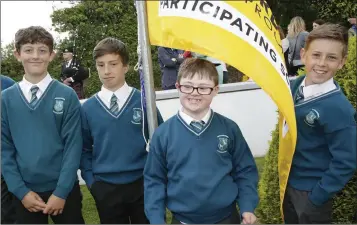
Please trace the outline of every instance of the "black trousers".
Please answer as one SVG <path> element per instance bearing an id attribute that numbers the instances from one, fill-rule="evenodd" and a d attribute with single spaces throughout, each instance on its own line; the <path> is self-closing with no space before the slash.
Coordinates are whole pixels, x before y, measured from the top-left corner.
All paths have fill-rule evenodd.
<path id="1" fill-rule="evenodd" d="M 95 200 L 101 224 L 150 224 L 145 214 L 144 209 L 144 194 L 143 177 L 131 183 L 125 184 L 112 184 L 105 182 L 101 181 L 97 181 L 93 183 L 90 190 L 92 195 Z"/>
<path id="2" fill-rule="evenodd" d="M 6 183 L 2 175 L 1 176 L 1 224 L 12 224 L 16 223 L 16 217 L 15 208 L 13 203 L 14 197 L 14 195 L 8 191 L 8 188 Z"/>
<path id="3" fill-rule="evenodd" d="M 229 83 L 228 82 L 228 72 L 227 71 L 223 71 L 223 84 Z"/>
<path id="4" fill-rule="evenodd" d="M 232 214 L 228 217 L 216 223 L 217 224 L 240 224 L 241 222 L 240 216 L 236 208 L 235 203 L 233 208 L 232 206 Z M 178 220 L 177 220 L 173 215 L 171 224 L 180 224 L 182 223 Z"/>
<path id="5" fill-rule="evenodd" d="M 283 206 L 284 219 L 286 224 L 331 224 L 332 220 L 332 200 L 331 200 L 320 206 L 314 205 L 308 198 L 308 193 L 310 192 L 304 191 L 300 191 L 288 186 L 285 195 L 284 199 Z"/>
<path id="6" fill-rule="evenodd" d="M 55 216 L 51 216 L 54 223 L 59 224 L 84 224 L 84 221 L 81 210 L 81 195 L 79 183 L 75 183 L 74 187 L 67 197 L 63 212 L 62 214 Z M 16 209 L 16 217 L 17 223 L 22 224 L 48 224 L 48 216 L 42 212 L 30 212 L 24 207 L 22 203 L 19 199 L 15 198 L 14 202 Z M 47 192 L 37 193 L 46 203 L 49 198 L 54 192 L 51 191 Z"/>

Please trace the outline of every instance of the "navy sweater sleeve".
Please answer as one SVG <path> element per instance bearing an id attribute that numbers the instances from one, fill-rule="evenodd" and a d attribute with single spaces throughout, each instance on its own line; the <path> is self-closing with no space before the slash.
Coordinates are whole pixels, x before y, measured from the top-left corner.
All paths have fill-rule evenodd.
<path id="1" fill-rule="evenodd" d="M 152 140 L 150 144 L 150 151 L 149 151 L 144 171 L 144 191 L 145 213 L 151 224 L 165 224 L 165 202 L 166 198 L 167 176 L 167 169 L 165 165 L 165 157 L 163 153 L 163 150 L 159 142 L 159 135 L 154 133 Z"/>
<path id="2" fill-rule="evenodd" d="M 324 174 L 320 181 L 316 185 L 309 194 L 309 198 L 314 205 L 321 205 L 333 197 L 334 194 L 343 189 L 343 188 L 352 177 L 356 169 L 357 160 L 356 139 L 356 123 L 354 119 L 354 113 L 350 113 L 353 109 L 349 110 L 341 107 L 335 107 L 333 111 L 329 114 L 330 118 L 326 118 L 327 123 L 323 124 L 326 139 L 332 159 L 330 163 L 329 168 Z"/>
<path id="3" fill-rule="evenodd" d="M 82 152 L 80 168 L 82 177 L 86 183 L 86 185 L 90 188 L 94 181 L 94 178 L 92 168 L 92 163 L 93 145 L 93 141 L 88 123 L 86 114 L 84 109 L 82 105 L 81 113 L 82 127 L 83 151 Z"/>
<path id="4" fill-rule="evenodd" d="M 165 49 L 161 47 L 158 50 L 158 57 L 161 62 L 162 62 L 165 67 L 168 67 L 175 68 L 177 63 L 174 61 L 172 61 L 170 55 L 168 55 Z"/>
<path id="5" fill-rule="evenodd" d="M 235 124 L 234 133 L 235 138 L 234 143 L 234 147 L 232 155 L 233 157 L 233 168 L 232 175 L 235 182 L 238 188 L 238 195 L 236 199 L 242 215 L 245 212 L 249 212 L 254 213 L 255 209 L 257 206 L 259 199 L 257 191 L 258 179 L 258 173 L 254 158 L 238 126 Z"/>
<path id="6" fill-rule="evenodd" d="M 7 111 L 6 104 L 5 105 L 6 100 L 2 99 L 1 103 L 2 107 L 1 108 L 1 151 L 2 173 L 4 176 L 7 185 L 10 192 L 14 193 L 14 194 L 18 199 L 22 200 L 23 198 L 30 190 L 25 184 L 19 171 L 15 157 L 16 155 L 16 150 L 12 139 L 11 134 L 8 123 Z"/>
<path id="7" fill-rule="evenodd" d="M 67 198 L 67 196 L 72 189 L 77 178 L 77 171 L 79 168 L 81 154 L 82 148 L 82 135 L 81 126 L 80 107 L 80 103 L 74 91 L 71 91 L 67 112 L 64 116 L 63 123 L 61 129 L 61 137 L 63 141 L 64 145 L 62 165 L 59 178 L 56 189 L 53 193 L 56 196 L 65 199 Z"/>

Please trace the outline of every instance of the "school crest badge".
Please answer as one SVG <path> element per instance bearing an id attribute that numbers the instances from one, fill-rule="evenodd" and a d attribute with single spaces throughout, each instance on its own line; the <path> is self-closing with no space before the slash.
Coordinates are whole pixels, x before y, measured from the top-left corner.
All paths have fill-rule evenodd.
<path id="1" fill-rule="evenodd" d="M 65 99 L 63 98 L 55 98 L 55 103 L 53 108 L 53 112 L 58 114 L 62 114 L 63 113 L 64 103 Z"/>
<path id="2" fill-rule="evenodd" d="M 142 112 L 141 108 L 133 108 L 133 114 L 132 121 L 130 121 L 134 124 L 140 124 L 142 119 Z"/>
<path id="3" fill-rule="evenodd" d="M 229 141 L 229 137 L 226 135 L 219 135 L 218 137 L 217 135 L 218 141 L 218 150 L 216 150 L 220 153 L 224 153 L 227 152 Z"/>
<path id="4" fill-rule="evenodd" d="M 315 125 L 315 121 L 319 119 L 319 114 L 317 110 L 313 109 L 311 109 L 311 110 L 306 116 L 304 120 L 307 125 L 314 127 Z"/>

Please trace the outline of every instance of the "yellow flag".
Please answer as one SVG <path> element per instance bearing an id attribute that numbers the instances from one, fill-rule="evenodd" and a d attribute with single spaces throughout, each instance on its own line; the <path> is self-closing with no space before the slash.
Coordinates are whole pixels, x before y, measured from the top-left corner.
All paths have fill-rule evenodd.
<path id="1" fill-rule="evenodd" d="M 244 1 L 164 0 L 158 1 L 147 1 L 148 25 L 150 44 L 191 51 L 219 59 L 235 67 L 253 79 L 276 103 L 281 113 L 280 126 L 279 168 L 280 188 L 280 197 L 282 202 L 287 184 L 287 180 L 296 143 L 296 125 L 293 101 L 291 96 L 280 38 L 272 12 L 265 1 L 248 0 Z"/>

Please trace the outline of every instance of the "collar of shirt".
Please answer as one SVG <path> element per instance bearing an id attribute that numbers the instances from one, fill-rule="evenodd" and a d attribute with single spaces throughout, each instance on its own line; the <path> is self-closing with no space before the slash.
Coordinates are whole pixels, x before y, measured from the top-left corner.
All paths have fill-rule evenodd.
<path id="1" fill-rule="evenodd" d="M 102 86 L 101 90 L 98 94 L 102 101 L 106 104 L 108 108 L 110 108 L 111 98 L 114 93 L 117 98 L 120 109 L 128 98 L 132 90 L 132 87 L 129 87 L 126 82 L 125 82 L 123 86 L 114 92 L 111 91 Z"/>
<path id="2" fill-rule="evenodd" d="M 69 67 L 72 61 L 72 59 L 68 61 L 66 65 L 66 67 Z"/>
<path id="3" fill-rule="evenodd" d="M 51 76 L 47 73 L 47 74 L 39 83 L 35 84 L 33 84 L 26 80 L 24 75 L 22 81 L 19 82 L 20 87 L 26 96 L 30 96 L 31 99 L 31 90 L 30 90 L 32 86 L 36 85 L 39 89 L 39 90 L 36 95 L 37 95 L 37 97 L 41 96 L 45 91 L 48 86 L 51 82 L 52 80 Z"/>
<path id="4" fill-rule="evenodd" d="M 192 121 L 198 121 L 196 120 L 190 116 L 188 115 L 184 112 L 183 113 L 183 108 L 181 108 L 179 112 L 179 114 L 184 121 L 189 125 L 190 125 Z M 205 116 L 200 120 L 202 121 L 206 124 L 207 124 L 212 112 L 211 113 L 211 109 L 209 109 Z"/>
<path id="5" fill-rule="evenodd" d="M 305 87 L 305 78 L 301 84 L 300 86 L 304 87 L 303 88 L 304 100 L 319 96 L 335 89 L 336 89 L 336 85 L 334 83 L 333 78 L 331 78 L 325 82 L 320 84 L 308 85 L 310 86 Z"/>

